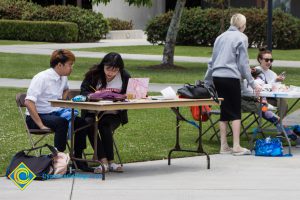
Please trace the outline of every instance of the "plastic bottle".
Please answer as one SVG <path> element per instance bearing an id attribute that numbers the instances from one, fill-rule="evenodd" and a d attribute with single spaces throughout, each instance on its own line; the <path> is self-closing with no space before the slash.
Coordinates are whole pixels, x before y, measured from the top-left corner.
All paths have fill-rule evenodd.
<path id="1" fill-rule="evenodd" d="M 71 99 L 73 102 L 85 102 L 87 99 L 87 97 L 82 95 L 78 95 L 74 97 Z"/>

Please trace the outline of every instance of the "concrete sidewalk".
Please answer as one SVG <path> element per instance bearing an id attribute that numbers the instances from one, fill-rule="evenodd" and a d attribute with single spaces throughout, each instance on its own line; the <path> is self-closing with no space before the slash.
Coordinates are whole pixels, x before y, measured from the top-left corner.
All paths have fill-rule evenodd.
<path id="1" fill-rule="evenodd" d="M 0 194 L 2 200 L 19 199 L 29 200 L 42 199 L 48 200 L 85 199 L 136 200 L 164 200 L 201 199 L 208 200 L 213 199 L 220 200 L 253 200 L 270 199 L 274 200 L 291 199 L 297 199 L 300 195 L 300 184 L 298 184 L 300 173 L 300 156 L 299 149 L 293 148 L 294 157 L 259 157 L 251 156 L 211 155 L 211 170 L 206 169 L 206 156 L 200 156 L 186 158 L 173 159 L 171 167 L 167 165 L 167 160 L 152 161 L 126 164 L 124 166 L 125 173 L 108 173 L 105 181 L 93 178 L 84 179 L 80 178 L 70 179 L 61 179 L 42 181 L 33 181 L 23 192 L 9 180 L 5 178 L 0 178 Z M 84 174 L 86 175 L 94 176 L 91 174 Z"/>
<path id="2" fill-rule="evenodd" d="M 72 49 L 88 48 L 97 47 L 122 46 L 124 46 L 153 45 L 145 39 L 139 39 L 117 40 L 108 40 L 104 39 L 99 42 L 91 43 L 53 43 L 45 44 L 23 45 L 0 45 L 0 52 L 5 53 L 33 54 L 38 55 L 50 55 L 55 49 L 59 49 L 63 48 Z M 134 60 L 138 60 L 161 61 L 162 59 L 162 55 L 155 55 L 133 54 L 127 54 L 123 53 L 121 54 L 124 59 Z M 179 56 L 175 56 L 174 59 L 177 62 L 179 62 L 207 63 L 210 59 L 207 57 L 201 57 Z M 106 53 L 102 52 L 94 52 L 82 51 L 76 50 L 78 51 L 73 51 L 76 57 L 95 58 L 103 58 Z M 273 66 L 284 67 L 289 67 L 300 68 L 300 61 L 292 61 L 276 60 L 273 62 Z M 258 62 L 254 59 L 250 59 L 250 65 L 258 65 Z"/>

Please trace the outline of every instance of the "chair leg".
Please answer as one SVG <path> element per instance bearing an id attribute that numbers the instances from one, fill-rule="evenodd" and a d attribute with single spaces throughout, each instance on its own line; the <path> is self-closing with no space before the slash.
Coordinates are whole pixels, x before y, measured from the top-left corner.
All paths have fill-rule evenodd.
<path id="1" fill-rule="evenodd" d="M 118 159 L 121 166 L 123 166 L 123 165 L 119 152 L 116 144 L 114 138 L 113 141 L 114 146 Z"/>

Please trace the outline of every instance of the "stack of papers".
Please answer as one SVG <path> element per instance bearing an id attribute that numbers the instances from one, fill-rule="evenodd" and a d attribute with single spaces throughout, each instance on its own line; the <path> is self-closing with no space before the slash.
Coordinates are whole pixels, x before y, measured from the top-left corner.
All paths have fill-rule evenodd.
<path id="1" fill-rule="evenodd" d="M 173 89 L 173 88 L 169 86 L 169 87 L 166 88 L 160 91 L 162 95 L 163 96 L 152 96 L 151 99 L 156 100 L 172 100 L 177 98 L 176 93 Z"/>

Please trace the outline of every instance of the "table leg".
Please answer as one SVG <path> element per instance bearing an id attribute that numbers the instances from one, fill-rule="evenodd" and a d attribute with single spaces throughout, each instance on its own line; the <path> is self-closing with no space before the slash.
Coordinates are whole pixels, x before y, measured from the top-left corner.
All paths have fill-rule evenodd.
<path id="1" fill-rule="evenodd" d="M 290 139 L 289 139 L 284 127 L 282 121 L 283 123 L 283 113 L 280 109 L 279 114 L 281 115 L 279 116 L 280 118 L 279 120 L 280 126 L 282 130 L 282 132 L 283 132 L 287 142 L 288 142 L 288 151 L 290 155 L 291 153 L 291 144 Z M 279 102 L 279 109 L 283 107 L 283 98 L 278 98 Z"/>
<path id="2" fill-rule="evenodd" d="M 95 129 L 94 136 L 95 136 L 94 151 L 94 156 L 92 160 L 77 158 L 74 155 L 74 136 L 75 132 L 74 127 L 75 116 L 74 112 L 74 108 L 72 108 L 71 115 L 71 142 L 70 157 L 75 166 L 76 170 L 78 170 L 78 168 L 75 161 L 79 161 L 94 162 L 100 164 L 102 169 L 102 180 L 105 180 L 105 169 L 103 163 L 97 160 L 97 132 L 98 128 L 96 124 L 95 127 L 97 127 L 97 129 Z M 97 124 L 98 124 L 97 121 L 94 123 Z M 95 156 L 96 154 L 96 158 Z"/>
<path id="3" fill-rule="evenodd" d="M 199 122 L 199 127 L 198 129 L 199 137 L 197 150 L 193 150 L 181 149 L 180 144 L 180 140 L 179 136 L 180 132 L 180 121 L 188 121 L 180 114 L 178 106 L 177 108 L 171 108 L 174 113 L 175 113 L 176 117 L 176 140 L 174 148 L 169 151 L 168 158 L 168 165 L 172 164 L 171 163 L 171 156 L 172 152 L 177 151 L 188 152 L 192 152 L 204 154 L 207 156 L 207 169 L 210 169 L 210 158 L 208 154 L 203 150 L 202 141 L 202 121 L 200 120 Z M 199 116 L 199 120 L 201 117 L 202 108 L 200 105 L 199 108 L 200 109 Z"/>

